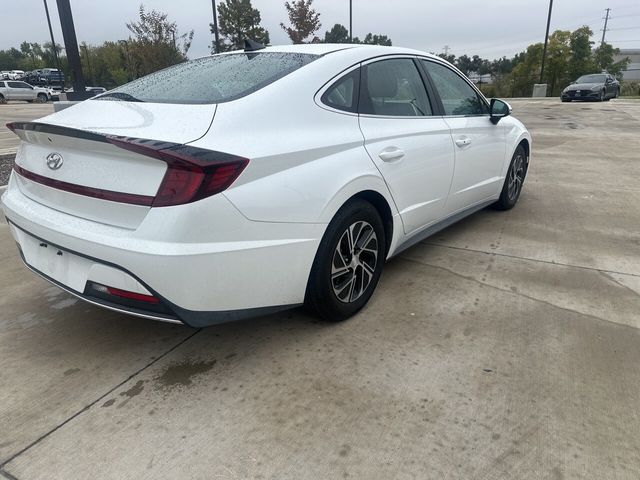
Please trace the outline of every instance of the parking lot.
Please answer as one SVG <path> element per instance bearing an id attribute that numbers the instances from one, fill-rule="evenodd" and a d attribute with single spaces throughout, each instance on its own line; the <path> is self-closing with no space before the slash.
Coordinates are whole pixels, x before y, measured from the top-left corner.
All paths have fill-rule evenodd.
<path id="1" fill-rule="evenodd" d="M 31 274 L 22 264 L 6 224 L 0 225 L 0 474 L 13 479 L 335 479 L 639 479 L 640 468 L 640 101 L 616 100 L 605 103 L 560 103 L 559 99 L 513 100 L 514 113 L 533 134 L 533 158 L 520 202 L 511 212 L 481 211 L 390 260 L 371 303 L 353 319 L 340 324 L 325 324 L 299 310 L 197 330 L 129 317 L 82 303 Z M 7 116 L 9 108 L 42 108 L 35 105 L 1 105 L 0 114 Z"/>

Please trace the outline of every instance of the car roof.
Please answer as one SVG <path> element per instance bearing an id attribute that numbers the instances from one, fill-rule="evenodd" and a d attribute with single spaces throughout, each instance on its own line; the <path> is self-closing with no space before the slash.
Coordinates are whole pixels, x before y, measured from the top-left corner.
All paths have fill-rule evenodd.
<path id="1" fill-rule="evenodd" d="M 383 55 L 401 54 L 422 55 L 420 56 L 436 57 L 434 55 L 418 50 L 400 47 L 360 44 L 340 44 L 318 43 L 306 44 L 280 45 L 268 46 L 255 52 L 264 52 L 301 53 L 319 55 L 325 55 L 341 51 L 348 51 L 361 53 L 363 57 Z M 244 53 L 244 50 L 237 50 L 221 53 L 222 54 Z"/>

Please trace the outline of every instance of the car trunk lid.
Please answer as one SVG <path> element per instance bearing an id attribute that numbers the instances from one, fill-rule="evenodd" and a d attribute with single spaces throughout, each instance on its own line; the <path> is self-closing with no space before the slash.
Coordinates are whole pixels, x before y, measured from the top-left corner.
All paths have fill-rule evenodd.
<path id="1" fill-rule="evenodd" d="M 118 101 L 87 101 L 47 117 L 38 122 L 16 123 L 10 126 L 22 141 L 15 160 L 16 182 L 22 192 L 36 202 L 74 216 L 129 229 L 137 228 L 150 208 L 168 169 L 167 161 L 114 144 L 114 139 L 126 134 L 127 138 L 162 148 L 172 145 L 183 145 L 201 137 L 207 132 L 215 113 L 216 105 L 135 104 Z"/>

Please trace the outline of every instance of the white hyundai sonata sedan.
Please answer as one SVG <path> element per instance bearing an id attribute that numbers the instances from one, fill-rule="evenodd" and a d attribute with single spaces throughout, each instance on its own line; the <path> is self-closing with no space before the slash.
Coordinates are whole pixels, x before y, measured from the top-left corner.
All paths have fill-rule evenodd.
<path id="1" fill-rule="evenodd" d="M 386 260 L 435 232 L 489 205 L 508 210 L 517 203 L 529 163 L 532 138 L 504 101 L 488 101 L 459 71 L 438 57 L 403 48 L 370 46 L 316 44 L 261 48 L 254 47 L 186 62 L 137 80 L 102 95 L 33 122 L 18 122 L 7 125 L 22 140 L 2 207 L 26 266 L 57 286 L 89 302 L 121 312 L 199 327 L 271 312 L 304 304 L 325 319 L 337 321 L 353 315 L 367 303 L 374 291 Z"/>

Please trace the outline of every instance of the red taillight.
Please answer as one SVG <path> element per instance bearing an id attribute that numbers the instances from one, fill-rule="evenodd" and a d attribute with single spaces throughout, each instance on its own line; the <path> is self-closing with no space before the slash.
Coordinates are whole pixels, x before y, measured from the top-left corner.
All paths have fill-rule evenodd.
<path id="1" fill-rule="evenodd" d="M 177 145 L 169 143 L 112 136 L 107 136 L 107 140 L 115 146 L 143 155 L 155 158 L 166 162 L 168 167 L 164 177 L 153 202 L 153 207 L 180 205 L 196 201 L 224 191 L 237 179 L 249 162 L 248 159 L 227 154 L 184 145 Z"/>

